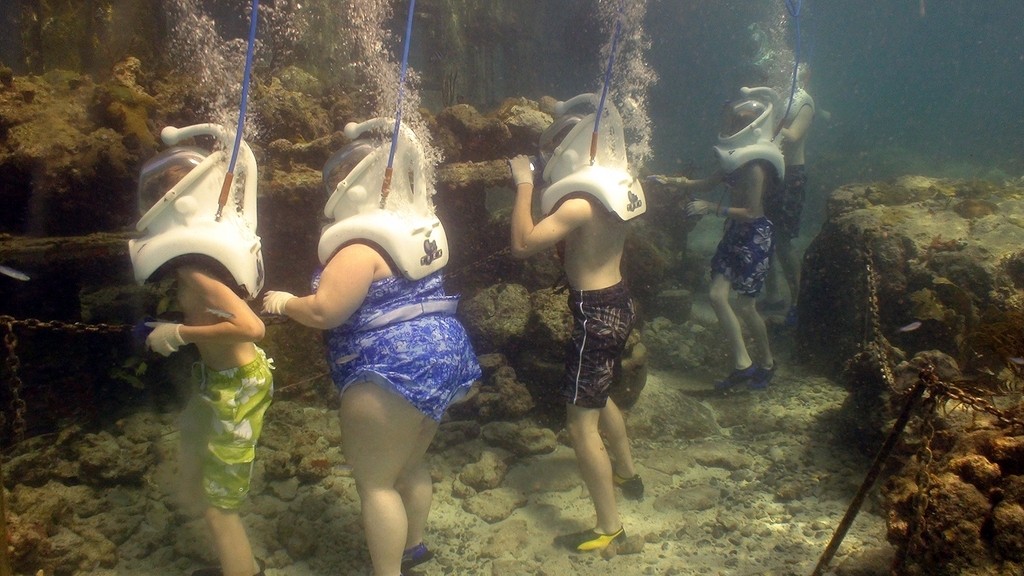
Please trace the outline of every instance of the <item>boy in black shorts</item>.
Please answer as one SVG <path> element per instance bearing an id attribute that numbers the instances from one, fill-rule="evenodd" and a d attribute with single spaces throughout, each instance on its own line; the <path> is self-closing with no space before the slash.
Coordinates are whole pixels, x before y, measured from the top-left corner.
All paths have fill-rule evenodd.
<path id="1" fill-rule="evenodd" d="M 567 425 L 582 475 L 596 509 L 597 524 L 594 529 L 558 537 L 555 542 L 577 551 L 599 550 L 626 538 L 616 504 L 614 488 L 618 484 L 627 498 L 639 500 L 643 495 L 643 482 L 634 467 L 622 414 L 609 395 L 614 363 L 621 354 L 636 316 L 633 302 L 619 270 L 626 236 L 626 221 L 644 211 L 640 185 L 621 185 L 633 181 L 625 171 L 572 163 L 574 156 L 559 157 L 560 152 L 576 145 L 572 142 L 560 145 L 568 133 L 583 133 L 589 146 L 591 131 L 571 130 L 579 122 L 593 122 L 593 116 L 564 115 L 541 136 L 541 153 L 548 165 L 544 175 L 563 174 L 542 193 L 542 208 L 548 213 L 535 226 L 531 210 L 534 187 L 533 166 L 528 158 L 520 155 L 509 162 L 517 193 L 512 215 L 512 254 L 521 259 L 564 242 L 563 264 L 570 288 L 568 302 L 573 318 L 572 338 L 568 347 L 563 392 L 567 405 Z M 609 443 L 606 450 L 602 432 Z M 614 456 L 614 467 L 608 451 Z"/>

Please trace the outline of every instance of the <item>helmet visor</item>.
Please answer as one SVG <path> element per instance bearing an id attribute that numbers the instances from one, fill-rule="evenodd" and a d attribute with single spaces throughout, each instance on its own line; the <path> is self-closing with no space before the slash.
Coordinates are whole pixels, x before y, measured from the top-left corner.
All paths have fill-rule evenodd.
<path id="1" fill-rule="evenodd" d="M 346 179 L 354 168 L 376 148 L 369 142 L 364 140 L 357 140 L 346 145 L 333 154 L 325 164 L 322 177 L 328 198 L 334 193 L 339 183 Z"/>
<path id="2" fill-rule="evenodd" d="M 723 109 L 720 137 L 727 138 L 736 135 L 763 115 L 767 109 L 766 105 L 756 100 L 749 99 L 736 102 L 727 102 Z"/>
<path id="3" fill-rule="evenodd" d="M 574 114 L 564 116 L 553 122 L 542 134 L 539 141 L 539 154 L 545 165 L 549 162 L 555 150 L 569 133 L 581 120 L 582 116 Z"/>
<path id="4" fill-rule="evenodd" d="M 189 147 L 172 147 L 162 152 L 148 161 L 143 167 L 140 173 L 138 192 L 139 211 L 143 215 L 167 193 L 176 184 L 203 161 L 208 154 L 201 149 Z"/>

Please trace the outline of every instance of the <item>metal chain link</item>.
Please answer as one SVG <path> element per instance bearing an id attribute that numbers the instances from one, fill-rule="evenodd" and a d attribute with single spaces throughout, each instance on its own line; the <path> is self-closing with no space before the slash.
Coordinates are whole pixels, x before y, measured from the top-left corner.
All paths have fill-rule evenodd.
<path id="1" fill-rule="evenodd" d="M 511 248 L 507 246 L 481 259 L 465 265 L 453 272 L 445 275 L 445 279 L 455 279 L 471 269 L 481 266 L 506 254 L 510 253 Z"/>
<path id="2" fill-rule="evenodd" d="M 888 343 L 882 335 L 878 291 L 878 279 L 874 264 L 873 253 L 865 239 L 862 252 L 865 261 L 866 275 L 866 285 L 868 308 L 865 313 L 862 349 L 854 358 L 858 360 L 863 359 L 867 364 L 875 355 L 880 375 L 891 391 L 895 389 L 895 380 L 892 370 L 892 363 Z"/>
<path id="3" fill-rule="evenodd" d="M 987 399 L 969 393 L 952 383 L 937 381 L 932 387 L 934 394 L 955 400 L 977 411 L 990 414 L 1005 426 L 1011 428 L 1015 427 L 1024 428 L 1024 421 L 1012 416 L 997 408 Z"/>
<path id="4" fill-rule="evenodd" d="M 35 319 L 20 320 L 8 315 L 0 315 L 0 322 L 6 329 L 3 339 L 6 352 L 6 364 L 11 383 L 10 388 L 11 399 L 10 408 L 13 418 L 10 424 L 12 436 L 15 442 L 21 442 L 28 427 L 24 417 L 28 407 L 21 395 L 23 384 L 19 374 L 20 360 L 16 352 L 18 340 L 14 327 L 18 326 L 33 329 L 47 329 L 75 333 L 104 334 L 114 334 L 132 330 L 133 326 L 124 324 L 88 324 L 80 322 L 68 323 L 54 320 L 46 321 Z M 6 416 L 0 410 L 0 432 L 6 424 Z"/>
<path id="5" fill-rule="evenodd" d="M 864 343 L 866 348 L 868 343 L 879 340 L 881 333 L 881 327 L 879 305 L 877 291 L 878 281 L 874 267 L 873 254 L 866 241 L 863 250 L 863 255 L 866 261 L 865 267 L 867 272 L 868 310 L 865 320 Z"/>
<path id="6" fill-rule="evenodd" d="M 918 489 L 912 500 L 914 514 L 911 519 L 912 525 L 908 538 L 906 557 L 911 555 L 918 556 L 924 553 L 927 547 L 923 537 L 927 527 L 927 513 L 930 502 L 931 475 L 930 470 L 934 455 L 931 446 L 935 431 L 934 421 L 937 405 L 937 396 L 930 394 L 922 404 L 922 420 L 920 428 L 922 439 L 922 444 L 917 453 L 917 458 L 919 467 L 915 479 Z"/>
<path id="7" fill-rule="evenodd" d="M 12 384 L 10 388 L 11 392 L 10 410 L 14 416 L 11 426 L 12 436 L 16 443 L 23 439 L 27 425 L 24 419 L 26 405 L 20 394 L 22 387 L 22 382 L 18 373 L 20 366 L 20 360 L 16 353 L 16 349 L 18 341 L 14 329 L 14 321 L 8 317 L 3 317 L 2 322 L 6 329 L 4 336 L 4 344 L 7 352 L 6 363 Z M 6 417 L 0 420 L 0 431 L 6 423 Z"/>
<path id="8" fill-rule="evenodd" d="M 85 333 L 114 334 L 132 330 L 133 326 L 129 324 L 108 324 L 104 323 L 90 324 L 79 322 L 68 323 L 55 320 L 46 321 L 35 319 L 19 319 L 6 315 L 0 315 L 0 322 L 12 326 L 20 326 L 32 329 L 48 329 L 73 333 Z"/>

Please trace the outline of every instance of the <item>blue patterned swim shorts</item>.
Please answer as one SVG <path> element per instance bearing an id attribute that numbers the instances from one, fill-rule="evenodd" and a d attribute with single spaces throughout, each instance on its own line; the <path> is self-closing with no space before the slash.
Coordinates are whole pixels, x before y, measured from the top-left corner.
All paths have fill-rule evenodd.
<path id="1" fill-rule="evenodd" d="M 721 274 L 729 280 L 733 290 L 742 295 L 755 297 L 760 293 L 769 268 L 769 263 L 774 247 L 773 239 L 774 229 L 773 223 L 764 216 L 749 222 L 743 222 L 731 219 L 727 220 L 724 234 L 712 259 L 711 268 L 713 274 Z"/>

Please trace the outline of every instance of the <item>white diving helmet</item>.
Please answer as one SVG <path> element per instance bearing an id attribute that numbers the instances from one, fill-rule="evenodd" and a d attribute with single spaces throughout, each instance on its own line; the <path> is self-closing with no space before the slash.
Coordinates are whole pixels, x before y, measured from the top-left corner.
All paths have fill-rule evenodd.
<path id="1" fill-rule="evenodd" d="M 591 150 L 594 128 L 597 118 L 596 111 L 587 114 L 569 113 L 580 105 L 588 105 L 596 110 L 599 96 L 595 94 L 581 94 L 569 100 L 555 104 L 555 113 L 559 116 L 540 137 L 540 153 L 544 162 L 543 179 L 550 184 L 541 194 L 541 209 L 547 215 L 567 195 L 579 193 L 589 194 L 601 202 L 607 210 L 625 222 L 646 212 L 646 199 L 640 182 L 629 173 L 622 119 L 614 105 L 606 100 L 597 140 L 595 161 L 591 165 Z"/>
<path id="2" fill-rule="evenodd" d="M 394 120 L 378 117 L 360 124 L 351 123 L 345 126 L 345 135 L 354 141 L 336 152 L 326 163 L 322 177 L 329 196 L 323 214 L 333 221 L 322 229 L 318 250 L 319 261 L 325 265 L 340 248 L 354 241 L 363 240 L 378 246 L 386 252 L 404 277 L 411 280 L 421 279 L 445 266 L 449 258 L 446 232 L 434 212 L 430 199 L 425 154 L 414 133 L 403 123 L 399 132 L 386 208 L 382 208 L 381 193 L 390 150 L 390 140 L 356 139 L 367 131 L 392 129 Z"/>
<path id="3" fill-rule="evenodd" d="M 253 153 L 245 142 L 241 143 L 228 199 L 218 220 L 219 200 L 228 168 L 229 153 L 234 143 L 232 134 L 216 124 L 201 124 L 180 129 L 165 127 L 160 136 L 169 146 L 192 136 L 212 135 L 221 143 L 221 149 L 208 154 L 201 149 L 189 147 L 173 147 L 161 153 L 146 163 L 141 171 L 138 192 L 141 217 L 136 227 L 144 236 L 129 241 L 129 250 L 136 280 L 142 285 L 165 264 L 175 258 L 188 255 L 204 255 L 220 263 L 249 297 L 255 297 L 262 289 L 265 277 L 260 237 L 256 235 L 257 164 Z"/>
<path id="4" fill-rule="evenodd" d="M 785 173 L 785 163 L 780 146 L 782 138 L 773 139 L 773 132 L 776 126 L 774 101 L 778 98 L 773 90 L 767 87 L 749 88 L 741 88 L 742 100 L 727 102 L 723 109 L 722 124 L 718 138 L 719 144 L 713 148 L 725 173 L 730 173 L 751 161 L 764 160 L 774 167 L 778 178 L 783 180 Z"/>

